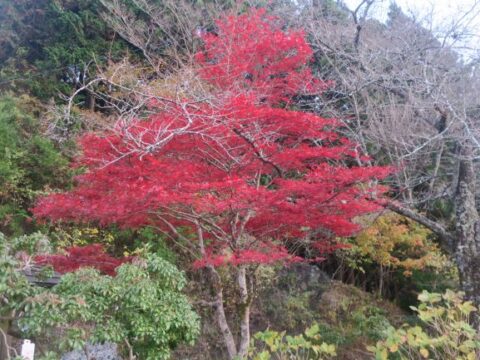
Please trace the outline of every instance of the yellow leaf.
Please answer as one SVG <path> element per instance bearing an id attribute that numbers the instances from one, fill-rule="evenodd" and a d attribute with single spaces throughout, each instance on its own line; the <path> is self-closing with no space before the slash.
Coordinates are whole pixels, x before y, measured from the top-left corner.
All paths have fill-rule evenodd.
<path id="1" fill-rule="evenodd" d="M 398 344 L 393 344 L 395 345 L 390 346 L 389 351 L 393 353 L 398 351 L 399 347 Z"/>
<path id="2" fill-rule="evenodd" d="M 475 351 L 473 351 L 468 354 L 467 355 L 467 360 L 476 360 L 476 358 Z"/>

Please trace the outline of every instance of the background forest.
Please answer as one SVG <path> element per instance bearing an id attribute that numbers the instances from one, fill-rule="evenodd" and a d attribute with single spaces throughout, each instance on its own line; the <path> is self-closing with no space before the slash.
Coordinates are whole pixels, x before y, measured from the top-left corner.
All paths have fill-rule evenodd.
<path id="1" fill-rule="evenodd" d="M 265 1 L 189 0 L 0 0 L 0 359 L 20 359 L 22 338 L 36 343 L 35 359 L 447 359 L 478 359 L 480 352 L 480 221 L 476 175 L 480 150 L 480 58 L 471 26 L 480 15 L 477 1 L 437 29 L 430 19 L 407 13 L 392 0 L 380 22 L 374 15 L 386 1 L 363 0 L 353 9 L 340 0 Z"/>

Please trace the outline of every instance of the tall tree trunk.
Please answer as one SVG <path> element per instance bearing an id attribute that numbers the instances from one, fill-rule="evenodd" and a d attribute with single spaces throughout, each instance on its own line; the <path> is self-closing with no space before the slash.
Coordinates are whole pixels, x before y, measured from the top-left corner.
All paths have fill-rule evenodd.
<path id="1" fill-rule="evenodd" d="M 381 298 L 383 294 L 384 278 L 384 269 L 382 264 L 380 264 L 379 271 L 379 279 L 378 292 L 378 296 Z"/>
<path id="2" fill-rule="evenodd" d="M 92 113 L 95 109 L 96 100 L 93 92 L 87 89 L 86 94 L 86 106 Z"/>
<path id="3" fill-rule="evenodd" d="M 455 195 L 456 227 L 455 249 L 454 254 L 460 277 L 462 290 L 466 293 L 467 298 L 472 301 L 478 306 L 480 305 L 480 260 L 478 252 L 480 248 L 480 217 L 476 207 L 475 198 L 475 186 L 476 179 L 472 153 L 472 150 L 468 143 L 460 146 L 460 152 L 458 180 Z M 480 325 L 478 316 L 474 321 L 478 329 Z"/>
<path id="4" fill-rule="evenodd" d="M 216 320 L 218 325 L 230 360 L 238 359 L 239 355 L 237 349 L 235 339 L 229 326 L 225 311 L 224 305 L 222 281 L 220 276 L 213 265 L 208 265 L 206 268 L 208 279 L 214 295 L 214 300 L 213 304 L 215 311 Z M 205 245 L 203 235 L 203 231 L 200 225 L 197 222 L 197 233 L 201 255 L 206 257 Z M 240 275 L 237 279 L 240 285 Z M 246 284 L 246 275 L 245 277 L 245 286 Z M 249 313 L 248 315 L 248 321 L 249 319 Z M 241 331 L 243 332 L 243 326 Z"/>
<path id="5" fill-rule="evenodd" d="M 468 300 L 472 301 L 476 306 L 480 308 L 480 217 L 477 209 L 475 196 L 476 188 L 476 180 L 475 169 L 473 160 L 474 156 L 473 152 L 474 146 L 467 140 L 457 143 L 459 162 L 458 173 L 454 181 L 456 186 L 454 195 L 455 213 L 455 232 L 450 232 L 439 222 L 431 219 L 411 209 L 402 206 L 392 201 L 386 206 L 391 210 L 408 217 L 432 230 L 439 238 L 442 248 L 452 255 L 458 269 L 461 286 Z M 476 328 L 480 330 L 480 318 L 478 314 L 473 320 Z M 446 115 L 442 112 L 442 122 L 446 122 Z M 437 168 L 440 160 L 437 158 Z M 440 129 L 443 131 L 444 125 Z"/>
<path id="6" fill-rule="evenodd" d="M 215 316 L 223 338 L 228 354 L 230 360 L 234 359 L 238 356 L 235 341 L 226 317 L 224 305 L 223 295 L 223 291 L 220 277 L 218 273 L 213 266 L 209 266 L 207 269 L 210 275 L 211 284 L 214 290 L 215 294 L 214 309 L 215 307 Z"/>
<path id="7" fill-rule="evenodd" d="M 248 350 L 250 342 L 250 304 L 251 302 L 248 290 L 247 281 L 246 270 L 245 266 L 239 266 L 237 273 L 237 281 L 240 293 L 239 311 L 240 323 L 240 338 L 239 342 L 238 357 L 243 360 L 248 354 Z"/>
<path id="8" fill-rule="evenodd" d="M 5 320 L 0 320 L 0 360 L 7 360 L 11 359 L 10 355 L 10 351 L 9 347 L 10 347 L 8 332 L 9 325 L 9 321 Z"/>

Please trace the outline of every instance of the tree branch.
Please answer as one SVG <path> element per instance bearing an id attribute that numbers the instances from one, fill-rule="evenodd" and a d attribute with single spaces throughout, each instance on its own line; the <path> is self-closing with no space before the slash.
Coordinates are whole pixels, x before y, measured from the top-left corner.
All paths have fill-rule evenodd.
<path id="1" fill-rule="evenodd" d="M 445 229 L 442 225 L 415 211 L 399 204 L 394 202 L 389 202 L 386 206 L 388 209 L 415 221 L 431 230 L 435 234 L 437 235 L 440 240 L 440 244 L 442 248 L 449 253 L 453 253 L 454 234 Z"/>

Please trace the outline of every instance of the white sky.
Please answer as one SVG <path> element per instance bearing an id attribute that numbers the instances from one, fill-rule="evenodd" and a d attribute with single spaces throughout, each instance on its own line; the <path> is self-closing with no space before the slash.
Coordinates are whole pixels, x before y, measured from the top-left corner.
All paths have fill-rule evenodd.
<path id="1" fill-rule="evenodd" d="M 402 8 L 404 12 L 408 13 L 412 12 L 418 14 L 422 17 L 429 17 L 433 15 L 433 21 L 443 21 L 457 17 L 473 7 L 479 0 L 396 0 L 395 2 Z M 375 16 L 381 18 L 386 16 L 391 0 L 377 0 L 374 6 L 375 10 Z M 362 0 L 344 0 L 345 4 L 352 9 L 359 5 Z"/>
<path id="2" fill-rule="evenodd" d="M 475 56 L 476 50 L 480 48 L 480 0 L 394 0 L 402 9 L 405 14 L 412 15 L 427 28 L 431 30 L 439 38 L 443 38 L 445 33 L 453 34 L 450 30 L 454 27 L 456 33 L 464 35 L 461 39 L 453 40 L 450 37 L 447 42 L 456 47 L 458 51 L 466 57 Z M 386 21 L 388 10 L 391 0 L 376 0 L 371 9 L 371 15 L 381 21 Z M 355 9 L 363 0 L 343 0 L 346 5 L 351 9 Z"/>

